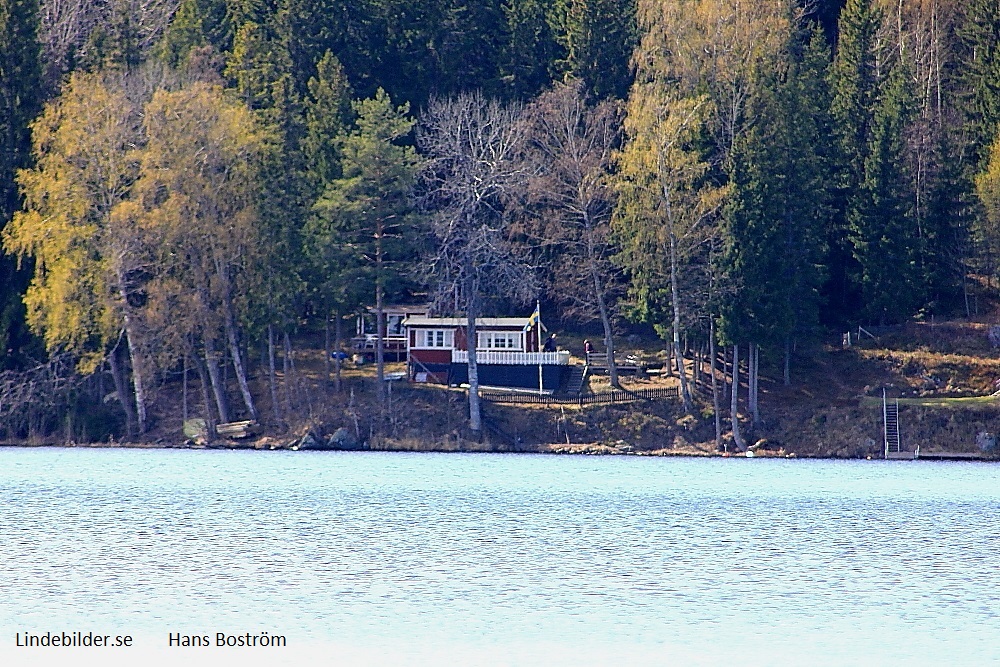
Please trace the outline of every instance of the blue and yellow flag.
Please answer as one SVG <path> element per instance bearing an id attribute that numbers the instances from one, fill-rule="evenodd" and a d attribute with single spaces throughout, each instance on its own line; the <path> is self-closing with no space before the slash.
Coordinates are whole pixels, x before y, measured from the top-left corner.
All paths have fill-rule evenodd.
<path id="1" fill-rule="evenodd" d="M 527 323 L 523 330 L 526 332 L 529 331 L 532 326 L 540 322 L 540 302 L 536 302 L 536 309 L 529 318 Z"/>

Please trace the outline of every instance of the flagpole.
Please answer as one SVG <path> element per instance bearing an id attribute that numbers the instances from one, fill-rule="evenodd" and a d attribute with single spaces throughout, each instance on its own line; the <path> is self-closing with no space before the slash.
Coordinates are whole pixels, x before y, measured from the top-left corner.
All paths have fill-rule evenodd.
<path id="1" fill-rule="evenodd" d="M 536 310 L 537 318 L 536 322 L 537 330 L 537 342 L 538 340 L 537 350 L 539 362 L 538 366 L 539 382 L 539 394 L 543 394 L 543 383 L 542 356 L 542 336 L 540 312 L 540 300 L 536 300 Z"/>

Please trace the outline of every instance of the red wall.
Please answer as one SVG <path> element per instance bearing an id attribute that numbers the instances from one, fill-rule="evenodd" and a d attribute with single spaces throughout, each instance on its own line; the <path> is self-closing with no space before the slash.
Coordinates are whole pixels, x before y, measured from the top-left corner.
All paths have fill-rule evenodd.
<path id="1" fill-rule="evenodd" d="M 410 357 L 425 364 L 447 364 L 451 363 L 451 350 L 447 349 L 410 349 Z"/>

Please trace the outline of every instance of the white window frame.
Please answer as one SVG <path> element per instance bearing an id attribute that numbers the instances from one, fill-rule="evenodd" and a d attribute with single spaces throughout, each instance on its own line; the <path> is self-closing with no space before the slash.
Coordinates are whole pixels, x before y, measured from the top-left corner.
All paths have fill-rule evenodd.
<path id="1" fill-rule="evenodd" d="M 484 331 L 478 333 L 478 342 L 477 349 L 481 350 L 498 351 L 524 351 L 524 345 L 523 332 L 511 331 Z"/>
<path id="2" fill-rule="evenodd" d="M 416 343 L 413 347 L 419 349 L 453 349 L 454 345 L 454 329 L 415 329 Z"/>

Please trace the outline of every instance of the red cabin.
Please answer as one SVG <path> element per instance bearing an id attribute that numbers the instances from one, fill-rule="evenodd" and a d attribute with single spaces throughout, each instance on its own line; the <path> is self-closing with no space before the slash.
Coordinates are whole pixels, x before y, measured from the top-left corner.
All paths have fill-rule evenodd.
<path id="1" fill-rule="evenodd" d="M 477 360 L 480 386 L 541 391 L 549 394 L 559 388 L 564 371 L 568 369 L 570 355 L 568 351 L 539 352 L 539 326 L 544 333 L 545 327 L 535 316 L 527 317 L 477 318 Z M 444 318 L 421 316 L 410 316 L 402 323 L 406 329 L 408 370 L 411 381 L 459 385 L 468 383 L 468 350 L 465 318 Z"/>

